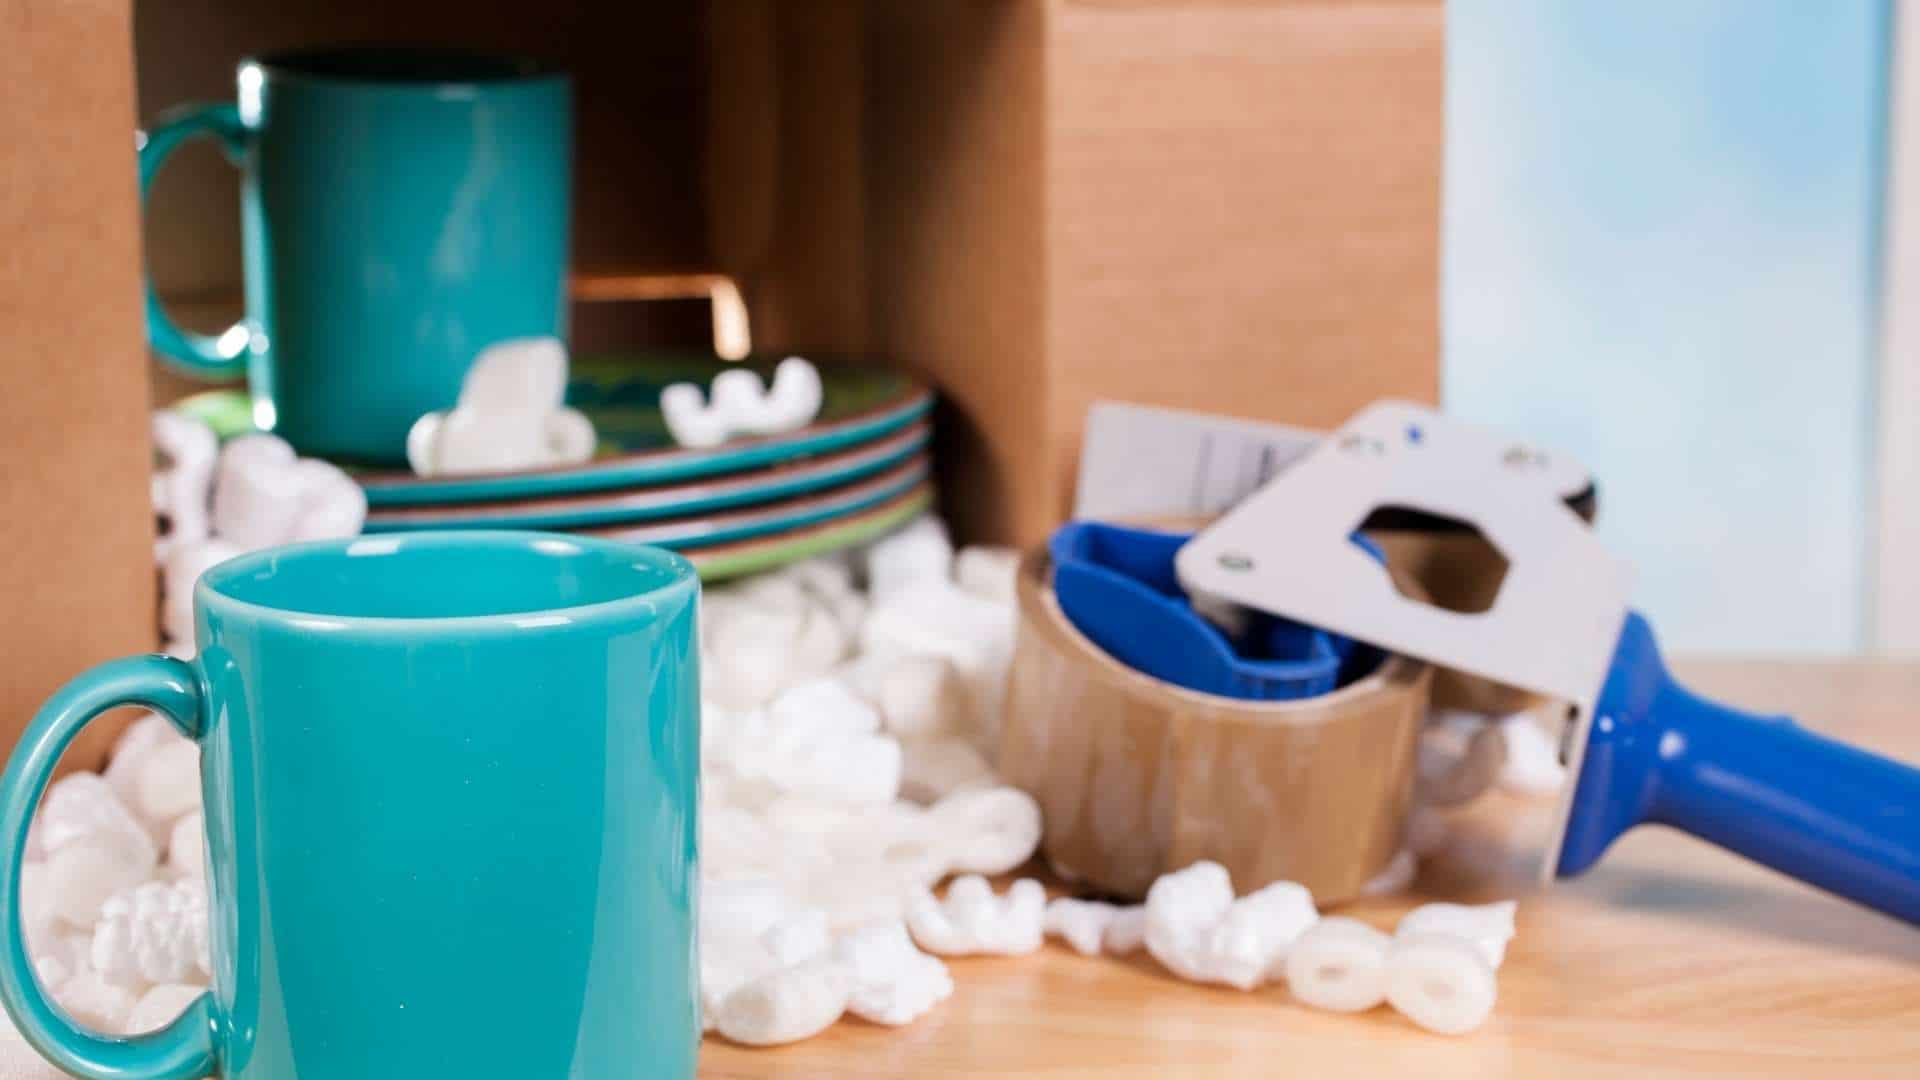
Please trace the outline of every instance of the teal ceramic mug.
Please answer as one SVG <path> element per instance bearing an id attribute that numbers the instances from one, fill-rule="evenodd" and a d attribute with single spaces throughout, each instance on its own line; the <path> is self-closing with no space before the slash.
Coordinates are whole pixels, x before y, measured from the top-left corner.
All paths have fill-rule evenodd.
<path id="1" fill-rule="evenodd" d="M 239 66 L 237 102 L 189 107 L 147 132 L 138 157 L 143 198 L 168 154 L 190 137 L 215 136 L 241 170 L 245 321 L 219 336 L 186 333 L 169 318 L 149 281 L 145 305 L 152 348 L 188 373 L 217 379 L 248 375 L 258 427 L 277 432 L 306 454 L 384 464 L 404 464 L 407 429 L 420 415 L 454 405 L 467 367 L 485 346 L 510 338 L 565 335 L 572 96 L 567 78 L 531 62 L 440 51 L 362 48 L 289 52 L 246 61 Z"/>
<path id="2" fill-rule="evenodd" d="M 95 1080 L 368 1080 L 406 1077 L 645 1078 L 692 1076 L 700 1029 L 694 932 L 699 734 L 695 572 L 683 558 L 662 550 L 539 533 L 445 532 L 336 540 L 245 555 L 209 570 L 196 587 L 197 659 L 148 656 L 110 661 L 82 675 L 48 702 L 26 730 L 0 783 L 0 897 L 7 899 L 0 1000 L 30 1044 L 60 1068 Z M 27 824 L 63 748 L 94 715 L 124 703 L 156 709 L 200 745 L 210 894 L 213 987 L 166 1029 L 125 1039 L 80 1030 L 39 989 L 21 932 L 19 894 Z"/>

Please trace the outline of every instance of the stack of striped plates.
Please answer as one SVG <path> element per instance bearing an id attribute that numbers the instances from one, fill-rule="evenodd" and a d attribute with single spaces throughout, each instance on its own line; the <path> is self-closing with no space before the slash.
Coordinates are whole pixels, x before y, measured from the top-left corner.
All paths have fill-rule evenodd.
<path id="1" fill-rule="evenodd" d="M 579 465 L 516 472 L 435 477 L 349 467 L 369 497 L 368 532 L 470 528 L 528 528 L 580 533 L 672 548 L 688 556 L 708 580 L 737 576 L 859 543 L 886 532 L 931 506 L 930 391 L 897 371 L 823 363 L 824 404 L 813 425 L 787 434 L 738 440 L 705 450 L 674 446 L 657 407 L 661 389 L 682 380 L 707 385 L 717 372 L 736 365 L 713 359 L 651 356 L 575 358 L 567 401 L 592 419 L 601 442 L 594 459 Z M 224 437 L 249 429 L 247 401 L 241 391 L 223 390 L 190 397 L 175 407 L 207 421 Z M 749 360 L 743 364 L 767 375 L 770 368 Z"/>

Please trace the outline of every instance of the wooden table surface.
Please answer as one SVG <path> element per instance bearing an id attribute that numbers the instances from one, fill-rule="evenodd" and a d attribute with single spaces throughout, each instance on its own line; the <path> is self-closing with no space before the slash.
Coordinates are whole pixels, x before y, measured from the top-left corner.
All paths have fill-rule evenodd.
<path id="1" fill-rule="evenodd" d="M 1499 974 L 1500 1000 L 1492 1019 L 1476 1033 L 1452 1039 L 1423 1033 L 1384 1007 L 1359 1017 L 1318 1013 L 1292 1002 L 1283 985 L 1246 993 L 1176 982 L 1145 956 L 1083 958 L 1055 942 L 1025 958 L 963 958 L 950 963 L 957 987 L 951 1000 L 912 1026 L 893 1030 L 846 1019 L 813 1041 L 773 1050 L 744 1049 L 710 1036 L 702 1052 L 702 1077 L 919 1077 L 988 1074 L 1008 1075 L 1377 1077 L 1398 1075 L 1496 1077 L 1655 1076 L 1920 1077 L 1920 931 L 1800 885 L 1686 836 L 1651 827 L 1628 834 L 1587 876 L 1543 890 L 1530 879 L 1553 808 L 1494 796 L 1458 820 L 1453 848 L 1426 862 L 1411 896 L 1357 904 L 1343 911 L 1390 930 L 1401 911 L 1426 900 L 1519 899 L 1518 935 Z M 1778 713 L 1885 754 L 1920 765 L 1920 664 L 1742 662 L 1682 663 L 1682 679 L 1710 696 Z"/>

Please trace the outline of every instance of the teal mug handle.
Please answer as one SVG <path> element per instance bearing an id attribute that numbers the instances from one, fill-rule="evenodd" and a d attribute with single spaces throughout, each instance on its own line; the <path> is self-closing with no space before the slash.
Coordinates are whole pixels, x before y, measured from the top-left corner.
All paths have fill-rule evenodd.
<path id="1" fill-rule="evenodd" d="M 203 335 L 184 330 L 170 319 L 147 275 L 144 283 L 147 332 L 150 346 L 187 375 L 210 380 L 227 380 L 245 375 L 249 336 L 243 324 L 218 335 Z M 219 138 L 229 159 L 236 162 L 246 154 L 247 131 L 234 104 L 222 103 L 189 107 L 171 115 L 162 124 L 145 133 L 138 146 L 140 192 L 143 209 L 153 180 L 169 154 L 183 143 L 201 134 Z"/>
<path id="2" fill-rule="evenodd" d="M 28 1042 L 51 1063 L 85 1080 L 198 1080 L 215 1072 L 215 1008 L 211 994 L 202 994 L 172 1023 L 158 1031 L 131 1037 L 105 1037 L 81 1029 L 51 1003 L 37 981 L 20 921 L 20 888 L 28 825 L 62 753 L 85 725 L 102 712 L 120 705 L 141 705 L 162 713 L 185 735 L 198 740 L 204 729 L 203 692 L 193 666 L 161 654 L 111 660 L 84 673 L 50 699 L 26 729 L 0 781 L 0 842 L 8 845 L 0 864 L 0 898 L 4 898 L 4 958 L 0 958 L 0 1001 Z"/>

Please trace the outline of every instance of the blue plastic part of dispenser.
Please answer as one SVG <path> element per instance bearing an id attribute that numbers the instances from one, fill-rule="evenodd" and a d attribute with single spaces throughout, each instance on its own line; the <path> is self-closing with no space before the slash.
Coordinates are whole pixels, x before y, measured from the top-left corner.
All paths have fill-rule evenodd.
<path id="1" fill-rule="evenodd" d="M 1156 679 L 1193 690 L 1246 700 L 1288 700 L 1327 694 L 1378 663 L 1379 652 L 1334 634 L 1258 611 L 1244 611 L 1244 627 L 1233 635 L 1197 613 L 1174 572 L 1174 555 L 1192 536 L 1088 521 L 1071 523 L 1057 530 L 1049 543 L 1055 593 L 1067 619 L 1094 643 L 1122 663 Z M 1358 535 L 1353 539 L 1376 559 L 1385 560 L 1378 548 Z"/>
<path id="2" fill-rule="evenodd" d="M 1628 614 L 1594 713 L 1556 869 L 1559 876 L 1573 876 L 1593 865 L 1620 834 L 1641 823 L 1662 824 L 1685 831 L 1816 886 L 1910 922 L 1920 924 L 1920 770 L 1827 738 L 1782 716 L 1752 714 L 1696 696 L 1675 682 L 1665 667 L 1649 624 L 1637 613 Z"/>

